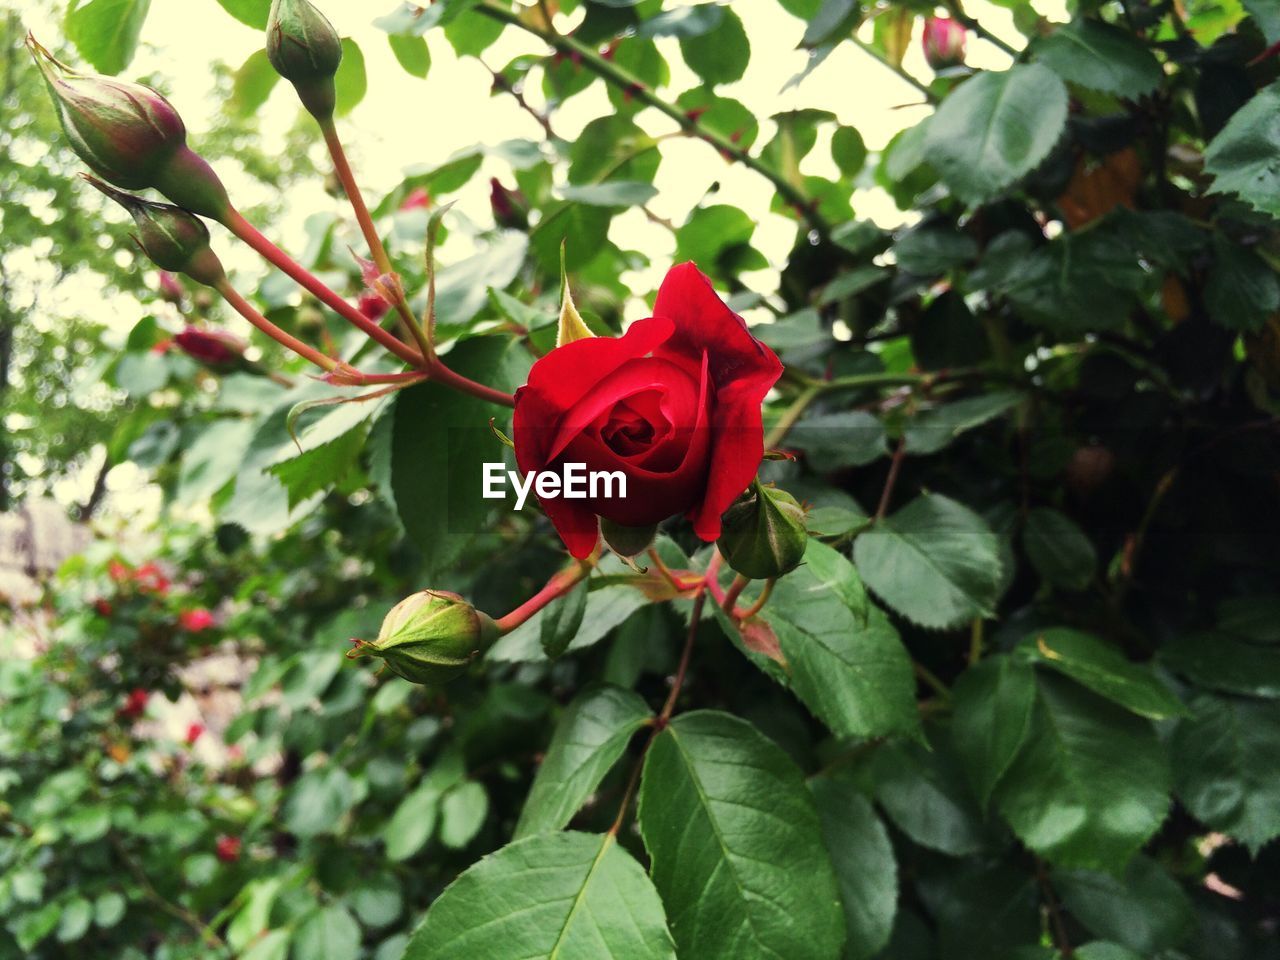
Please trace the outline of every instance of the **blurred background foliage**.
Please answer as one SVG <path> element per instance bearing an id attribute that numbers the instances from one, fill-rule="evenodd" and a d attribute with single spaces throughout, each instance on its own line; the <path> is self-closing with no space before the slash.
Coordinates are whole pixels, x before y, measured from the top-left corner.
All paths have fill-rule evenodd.
<path id="1" fill-rule="evenodd" d="M 419 308 L 428 217 L 497 163 L 489 218 L 447 214 L 440 244 L 439 333 L 457 370 L 511 390 L 554 341 L 562 241 L 577 303 L 597 333 L 618 332 L 638 291 L 620 279 L 652 263 L 695 259 L 790 368 L 765 411 L 772 443 L 795 454 L 764 472 L 808 504 L 810 534 L 842 554 L 849 602 L 807 618 L 802 573 L 782 581 L 768 611 L 793 672 L 732 649 L 738 632 L 707 616 L 681 706 L 724 710 L 753 723 L 807 779 L 844 909 L 844 930 L 793 939 L 796 957 L 1263 960 L 1280 956 L 1280 702 L 1276 490 L 1280 339 L 1277 7 L 1268 0 L 1077 2 L 1069 24 L 1049 23 L 1030 2 L 1005 1 L 1018 34 L 994 36 L 953 3 L 944 10 L 1002 63 L 975 71 L 953 54 L 925 75 L 902 66 L 933 3 L 776 0 L 801 21 L 812 70 L 845 44 L 859 45 L 938 108 L 878 151 L 822 109 L 767 116 L 717 90 L 771 54 L 746 42 L 750 4 L 552 0 L 532 6 L 444 1 L 381 11 L 382 49 L 348 46 L 339 83 L 340 114 L 360 109 L 367 59 L 394 57 L 410 82 L 431 81 L 431 41 L 478 58 L 507 30 L 532 35 L 541 51 L 492 67 L 493 94 L 535 117 L 541 139 L 502 138 L 412 166 L 373 211 Z M 464 469 L 502 454 L 482 402 L 421 387 L 364 403 L 312 407 L 288 430 L 291 409 L 332 393 L 268 340 L 252 338 L 252 369 L 200 362 L 171 343 L 183 326 L 221 327 L 229 317 L 199 289 L 165 293 L 78 172 L 21 46 L 22 18 L 6 12 L 0 81 L 0 508 L 90 472 L 99 477 L 72 512 L 93 519 L 110 469 L 139 470 L 160 494 L 151 526 L 102 519 L 103 537 L 61 571 L 41 605 L 0 613 L 0 957 L 397 959 L 429 905 L 459 873 L 511 840 L 557 723 L 568 730 L 599 681 L 662 703 L 689 605 L 651 605 L 626 588 L 594 589 L 567 656 L 547 659 L 534 623 L 444 690 L 427 690 L 341 658 L 350 637 L 372 637 L 390 604 L 424 586 L 457 591 L 495 615 L 525 600 L 563 560 L 544 518 L 480 501 Z M 264 227 L 284 216 L 291 188 L 326 177 L 313 124 L 300 115 L 278 151 L 264 149 L 256 117 L 277 79 L 257 55 L 208 79 L 226 109 L 197 145 L 216 167 L 236 166 L 271 199 L 247 212 Z M 702 140 L 701 163 L 745 166 L 771 184 L 771 209 L 742 209 L 710 194 L 676 221 L 650 209 L 665 148 Z M 124 75 L 148 14 L 147 0 L 72 3 L 61 56 Z M 234 281 L 280 327 L 377 368 L 336 316 L 249 260 Z M 323 210 L 309 215 L 299 260 L 355 299 L 362 295 L 353 225 Z M 600 770 L 574 828 L 599 833 L 612 824 L 630 772 L 626 762 Z M 73 290 L 124 293 L 138 316 L 121 343 Z M 607 108 L 572 139 L 557 136 L 557 107 L 589 90 L 607 90 Z M 756 227 L 770 213 L 789 218 L 795 241 L 783 263 L 760 252 Z M 636 209 L 662 230 L 664 250 L 632 250 L 613 220 Z M 894 230 L 858 216 L 853 192 L 883 188 L 904 215 Z M 707 553 L 681 522 L 662 536 L 671 561 L 699 568 Z M 231 17 L 261 28 L 268 3 L 219 0 Z M 645 847 L 630 827 L 619 838 L 642 861 Z M 671 88 L 677 57 L 697 81 Z M 773 288 L 747 282 L 774 267 Z"/>

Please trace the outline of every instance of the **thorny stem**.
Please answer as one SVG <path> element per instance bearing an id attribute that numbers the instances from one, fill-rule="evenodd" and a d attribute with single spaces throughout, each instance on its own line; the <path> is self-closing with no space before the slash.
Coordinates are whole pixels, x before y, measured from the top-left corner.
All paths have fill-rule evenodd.
<path id="1" fill-rule="evenodd" d="M 729 137 L 702 126 L 684 110 L 660 97 L 649 87 L 628 71 L 602 56 L 591 46 L 568 36 L 544 29 L 522 19 L 517 12 L 503 8 L 489 0 L 485 0 L 475 9 L 491 18 L 517 27 L 537 37 L 557 51 L 571 56 L 580 64 L 638 101 L 659 111 L 675 121 L 686 133 L 704 140 L 725 155 L 768 179 L 779 193 L 806 222 L 823 238 L 830 234 L 830 224 L 815 208 L 814 201 L 778 172 L 750 154 Z"/>
<path id="2" fill-rule="evenodd" d="M 233 234 L 253 248 L 269 262 L 281 270 L 344 318 L 405 362 L 421 368 L 428 364 L 422 355 L 371 320 L 300 265 L 264 236 L 236 210 L 231 208 L 222 222 Z"/>
<path id="3" fill-rule="evenodd" d="M 576 561 L 574 566 L 562 570 L 551 577 L 543 588 L 522 604 L 505 616 L 494 621 L 503 635 L 519 626 L 553 601 L 569 592 L 593 570 L 593 564 L 587 561 Z"/>
<path id="4" fill-rule="evenodd" d="M 389 257 L 375 226 L 347 158 L 333 120 L 329 118 L 320 122 L 322 134 L 334 165 L 335 173 L 344 190 L 369 249 L 374 263 L 381 274 L 389 275 L 394 273 Z M 392 305 L 424 357 L 431 357 L 433 353 L 432 346 L 406 302 L 403 291 L 397 284 Z"/>

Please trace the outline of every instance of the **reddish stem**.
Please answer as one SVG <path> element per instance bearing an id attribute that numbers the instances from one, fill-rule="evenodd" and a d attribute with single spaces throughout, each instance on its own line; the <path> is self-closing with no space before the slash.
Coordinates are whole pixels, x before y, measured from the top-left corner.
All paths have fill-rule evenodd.
<path id="1" fill-rule="evenodd" d="M 556 599 L 566 594 L 590 573 L 591 565 L 585 562 L 579 562 L 573 567 L 562 570 L 550 578 L 544 587 L 533 596 L 504 617 L 498 618 L 495 622 L 501 633 L 505 634 L 520 626 L 536 613 Z"/>
<path id="2" fill-rule="evenodd" d="M 750 581 L 750 579 L 738 573 L 735 577 L 720 603 L 724 611 L 732 617 L 734 614 L 734 608 L 738 598 Z"/>
<path id="3" fill-rule="evenodd" d="M 905 454 L 906 441 L 904 436 L 899 442 L 892 457 L 889 470 L 878 507 L 874 519 L 878 521 L 884 518 L 887 513 Z"/>
<path id="4" fill-rule="evenodd" d="M 514 396 L 472 380 L 454 371 L 433 355 L 428 359 L 427 368 L 429 379 L 458 391 L 469 394 L 498 405 L 512 408 L 515 404 Z"/>
<path id="5" fill-rule="evenodd" d="M 266 319 L 233 288 L 225 277 L 214 289 L 239 313 L 258 329 L 287 348 L 327 371 L 332 371 L 339 365 L 336 361 L 297 339 Z"/>
<path id="6" fill-rule="evenodd" d="M 235 209 L 231 208 L 226 215 L 223 223 L 233 234 L 253 248 L 269 262 L 281 270 L 340 315 L 401 359 L 417 367 L 424 368 L 427 364 L 422 355 L 374 322 L 328 287 L 264 236 Z"/>

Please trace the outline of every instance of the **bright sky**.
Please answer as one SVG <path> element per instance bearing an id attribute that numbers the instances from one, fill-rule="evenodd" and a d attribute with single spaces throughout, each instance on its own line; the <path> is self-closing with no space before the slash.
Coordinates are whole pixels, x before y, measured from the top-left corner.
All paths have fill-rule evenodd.
<path id="1" fill-rule="evenodd" d="M 352 37 L 364 52 L 370 81 L 367 97 L 341 125 L 358 179 L 372 198 L 395 186 L 407 166 L 439 163 L 460 148 L 518 137 L 540 139 L 541 129 L 509 96 L 491 96 L 491 75 L 474 59 L 457 57 L 440 30 L 427 35 L 433 64 L 426 81 L 409 76 L 391 56 L 385 33 L 372 26 L 373 19 L 398 7 L 395 0 L 318 0 L 342 35 Z M 773 136 L 769 115 L 801 107 L 825 108 L 859 130 L 871 151 L 881 149 L 896 132 L 917 122 L 926 113 L 919 92 L 852 44 L 843 44 L 801 84 L 785 90 L 789 80 L 804 69 L 808 54 L 798 48 L 805 25 L 772 0 L 740 0 L 732 5 L 743 21 L 754 53 L 744 79 L 717 89 L 754 109 L 762 122 L 757 147 Z M 263 45 L 263 35 L 231 18 L 214 0 L 153 0 L 142 38 L 143 45 L 124 77 L 154 73 L 167 79 L 166 93 L 181 112 L 196 147 L 221 106 L 211 95 L 210 64 L 218 59 L 237 66 Z M 754 242 L 775 265 L 784 260 L 795 230 L 791 221 L 768 212 L 773 188 L 753 171 L 723 162 L 707 144 L 680 138 L 665 143 L 651 209 L 680 225 L 714 182 L 721 185 L 716 201 L 741 206 L 759 222 Z M 669 265 L 674 241 L 636 209 L 614 219 L 611 236 L 621 247 L 644 251 L 654 262 L 649 270 L 628 279 L 639 292 L 653 289 Z M 273 232 L 286 249 L 301 250 L 305 216 L 323 208 L 346 214 L 317 182 L 294 189 L 285 221 Z M 612 110 L 600 85 L 559 107 L 553 119 L 557 134 L 570 140 L 587 122 Z M 487 179 L 491 174 L 512 182 L 504 163 L 491 157 L 480 175 L 456 195 L 459 210 L 481 223 L 489 221 Z M 890 228 L 908 220 L 882 192 L 874 188 L 855 192 L 854 213 Z M 521 53 L 546 53 L 538 39 L 510 28 L 482 59 L 497 70 Z M 291 86 L 280 83 L 261 112 L 263 130 L 286 129 L 299 110 Z M 103 291 L 89 284 L 68 286 L 54 312 L 103 314 Z M 1009 11 L 984 0 L 969 0 L 965 8 L 998 35 L 1020 46 Z M 56 36 L 62 28 L 40 0 L 15 0 L 26 25 L 40 38 Z M 684 66 L 675 39 L 659 41 L 671 69 L 673 92 L 695 86 L 698 79 Z M 247 207 L 262 199 L 261 186 L 229 170 L 219 170 L 238 206 Z M 968 64 L 1002 70 L 1010 59 L 995 47 L 970 36 Z M 108 302 L 106 321 L 123 336 L 139 317 L 136 303 L 118 298 Z M 260 272 L 255 256 L 215 235 L 215 247 L 229 268 Z M 919 22 L 903 66 L 923 81 L 931 76 L 920 51 Z M 808 174 L 834 174 L 824 139 L 803 166 Z M 675 129 L 670 120 L 649 109 L 638 116 L 638 123 L 653 135 Z M 1067 20 L 1064 0 L 1036 0 L 1036 9 L 1053 20 Z M 748 285 L 767 294 L 778 277 L 771 269 L 746 276 Z M 645 315 L 639 300 L 626 306 L 628 319 Z M 580 13 L 557 23 L 559 30 L 572 29 Z M 537 83 L 525 95 L 541 107 Z M 466 253 L 445 248 L 444 263 Z M 133 485 L 129 479 L 112 477 L 111 487 Z M 282 141 L 267 134 L 268 149 Z M 64 491 L 73 498 L 88 491 Z"/>

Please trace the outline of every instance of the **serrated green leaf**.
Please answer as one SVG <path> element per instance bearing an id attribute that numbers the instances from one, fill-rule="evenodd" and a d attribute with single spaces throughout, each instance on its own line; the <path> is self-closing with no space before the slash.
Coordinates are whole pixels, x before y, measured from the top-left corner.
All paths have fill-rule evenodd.
<path id="1" fill-rule="evenodd" d="M 1214 177 L 1213 191 L 1235 194 L 1259 211 L 1280 217 L 1280 96 L 1280 80 L 1255 94 L 1252 99 L 1236 112 L 1209 144 L 1204 155 L 1206 172 Z"/>
<path id="2" fill-rule="evenodd" d="M 293 936 L 292 948 L 295 956 L 305 957 L 309 960 L 356 960 L 360 955 L 361 932 L 358 923 L 348 910 L 340 905 L 332 905 L 318 910 L 302 921 Z"/>
<path id="3" fill-rule="evenodd" d="M 111 75 L 119 74 L 133 59 L 150 5 L 150 0 L 72 0 L 67 9 L 65 25 L 66 34 L 81 55 L 100 73 Z"/>
<path id="4" fill-rule="evenodd" d="M 1135 99 L 1154 90 L 1159 84 L 1163 75 L 1160 65 L 1149 49 L 1133 35 L 1125 30 L 1096 20 L 1080 19 L 1058 28 L 1034 45 L 1034 59 L 1047 66 L 1068 82 L 1085 88 Z"/>
<path id="5" fill-rule="evenodd" d="M 1121 651 L 1090 634 L 1067 628 L 1053 628 L 1037 632 L 1025 641 L 1025 649 L 1034 652 L 1039 662 L 1086 686 L 1098 694 L 1141 716 L 1156 719 L 1186 715 L 1186 709 L 1173 693 L 1154 675 L 1149 667 L 1130 662 Z"/>
<path id="6" fill-rule="evenodd" d="M 864 581 L 873 592 L 906 618 L 929 629 L 948 629 L 978 617 L 993 617 L 1000 590 L 1001 561 L 996 537 L 982 518 L 965 506 L 941 495 L 925 494 L 862 533 L 855 542 L 854 561 Z"/>
<path id="7" fill-rule="evenodd" d="M 654 741 L 646 757 L 639 800 L 640 831 L 652 861 L 651 874 L 668 912 L 673 937 L 682 957 L 732 957 L 739 960 L 837 960 L 845 935 L 836 878 L 823 844 L 819 817 L 799 770 L 782 751 L 745 721 L 719 712 L 699 711 L 678 716 Z"/>
<path id="8" fill-rule="evenodd" d="M 1280 698 L 1280 649 L 1252 644 L 1220 631 L 1209 631 L 1183 635 L 1161 649 L 1160 660 L 1166 667 L 1186 677 L 1203 688 L 1231 693 L 1268 698 Z"/>
<path id="9" fill-rule="evenodd" d="M 821 776 L 809 782 L 820 816 L 825 843 L 831 857 L 839 888 L 847 932 L 844 960 L 867 960 L 878 953 L 889 940 L 897 907 L 898 869 L 888 834 L 869 801 L 847 782 Z"/>
<path id="10" fill-rule="evenodd" d="M 1097 937 L 1123 945 L 1146 957 L 1175 949 L 1183 943 L 1194 928 L 1196 919 L 1192 904 L 1182 886 L 1161 865 L 1145 856 L 1136 856 L 1120 876 L 1090 871 L 1054 871 L 1051 878 L 1054 886 L 1071 916 Z"/>
<path id="11" fill-rule="evenodd" d="M 969 204 L 983 203 L 1029 172 L 1045 158 L 1061 136 L 1066 124 L 1068 100 L 1066 88 L 1058 77 L 1046 67 L 1032 64 L 1015 66 L 1005 72 L 984 72 L 966 81 L 945 99 L 929 122 L 925 138 L 925 156 L 957 197 Z"/>
<path id="12" fill-rule="evenodd" d="M 1001 654 L 979 662 L 960 675 L 952 690 L 953 717 L 951 731 L 956 750 L 964 760 L 964 771 L 984 808 L 995 787 L 1016 756 L 1027 735 L 1036 691 L 1032 667 L 1010 656 Z"/>
<path id="13" fill-rule="evenodd" d="M 788 434 L 787 445 L 803 452 L 815 470 L 823 472 L 867 465 L 887 453 L 886 431 L 882 420 L 869 412 L 855 410 L 846 412 L 821 414 L 803 418 Z"/>
<path id="14" fill-rule="evenodd" d="M 585 615 L 589 584 L 585 578 L 564 596 L 546 608 L 541 619 L 540 630 L 540 642 L 543 650 L 549 659 L 555 659 L 562 655 L 576 636 L 582 624 Z"/>
<path id="15" fill-rule="evenodd" d="M 943 449 L 961 434 L 984 424 L 1002 415 L 1014 407 L 1021 399 L 1020 394 L 1010 391 L 995 391 L 951 402 L 925 410 L 907 422 L 904 432 L 907 453 L 919 455 L 930 455 Z"/>
<path id="16" fill-rule="evenodd" d="M 1032 564 L 1044 579 L 1055 586 L 1077 591 L 1084 590 L 1092 580 L 1096 570 L 1097 557 L 1092 543 L 1076 523 L 1058 510 L 1043 507 L 1033 509 L 1028 513 L 1023 533 L 1023 545 Z"/>
<path id="17" fill-rule="evenodd" d="M 565 709 L 536 775 L 513 836 L 517 840 L 539 833 L 559 830 L 565 826 L 621 756 L 631 738 L 653 715 L 647 705 L 636 693 L 613 686 L 604 686 L 581 694 Z"/>
<path id="18" fill-rule="evenodd" d="M 1191 716 L 1179 722 L 1170 741 L 1175 793 L 1191 814 L 1211 827 L 1243 842 L 1256 854 L 1262 846 L 1280 835 L 1280 768 L 1275 761 L 1275 744 L 1280 741 L 1280 704 L 1206 695 L 1191 701 Z"/>
<path id="19" fill-rule="evenodd" d="M 520 957 L 536 960 L 579 958 L 597 960 L 674 960 L 675 953 L 657 894 L 641 867 L 612 837 L 572 832 L 539 834 L 512 843 L 468 868 L 436 899 L 410 941 L 403 960 L 455 960 L 462 957 Z"/>
<path id="20" fill-rule="evenodd" d="M 1069 681 L 1041 674 L 1037 679 L 1038 692 L 1027 740 L 995 791 L 996 804 L 1015 832 L 1032 850 L 1059 866 L 1118 871 L 1161 825 L 1167 813 L 1170 775 L 1165 755 L 1150 723 Z"/>
<path id="21" fill-rule="evenodd" d="M 712 85 L 735 82 L 743 76 L 750 58 L 750 47 L 746 32 L 740 18 L 725 4 L 719 22 L 713 31 L 692 36 L 681 36 L 679 42 L 682 55 L 687 65 L 706 83 Z"/>

